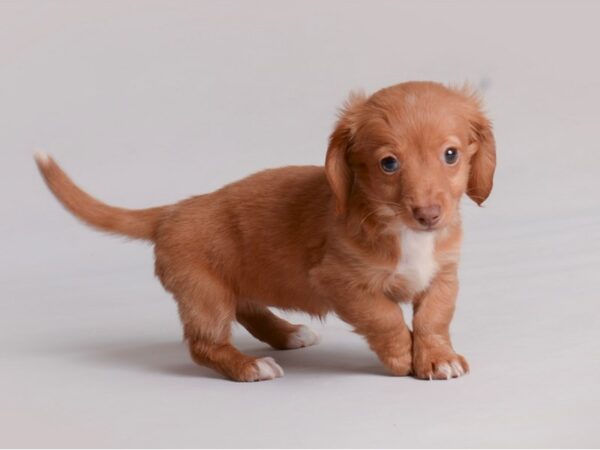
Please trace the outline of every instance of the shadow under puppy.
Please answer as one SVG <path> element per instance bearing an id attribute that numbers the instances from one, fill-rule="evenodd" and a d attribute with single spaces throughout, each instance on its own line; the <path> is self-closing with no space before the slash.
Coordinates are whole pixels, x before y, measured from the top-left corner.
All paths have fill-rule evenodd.
<path id="1" fill-rule="evenodd" d="M 287 167 L 263 171 L 211 193 L 186 199 L 174 205 L 138 210 L 121 209 L 101 203 L 79 189 L 49 156 L 40 153 L 35 157 L 47 184 L 63 205 L 84 222 L 102 230 L 154 242 L 157 276 L 176 299 L 192 359 L 238 381 L 269 380 L 283 375 L 283 370 L 271 357 L 259 358 L 241 353 L 230 342 L 231 323 L 236 320 L 258 339 L 278 349 L 299 348 L 317 343 L 319 337 L 306 326 L 291 324 L 271 313 L 268 306 L 301 311 L 320 317 L 332 312 L 354 327 L 393 374 L 442 380 L 468 373 L 468 362 L 453 350 L 449 334 L 458 289 L 457 270 L 461 238 L 459 202 L 464 192 L 480 205 L 491 192 L 495 167 L 495 144 L 489 120 L 483 114 L 477 95 L 466 89 L 455 89 L 431 82 L 409 82 L 382 89 L 369 97 L 355 94 L 346 103 L 330 139 L 325 166 Z M 397 302 L 410 301 L 414 307 L 413 333 L 406 325 Z"/>

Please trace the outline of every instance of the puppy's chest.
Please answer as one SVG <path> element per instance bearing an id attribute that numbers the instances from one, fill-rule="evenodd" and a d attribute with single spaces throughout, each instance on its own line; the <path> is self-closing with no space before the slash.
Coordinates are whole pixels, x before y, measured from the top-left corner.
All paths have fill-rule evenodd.
<path id="1" fill-rule="evenodd" d="M 428 287 L 438 270 L 439 266 L 436 257 L 435 247 L 436 245 L 436 234 L 432 232 L 421 232 L 405 229 L 401 232 L 399 241 L 400 249 L 400 256 L 394 269 L 394 276 L 400 277 L 408 289 L 414 293 L 420 292 L 424 290 Z"/>

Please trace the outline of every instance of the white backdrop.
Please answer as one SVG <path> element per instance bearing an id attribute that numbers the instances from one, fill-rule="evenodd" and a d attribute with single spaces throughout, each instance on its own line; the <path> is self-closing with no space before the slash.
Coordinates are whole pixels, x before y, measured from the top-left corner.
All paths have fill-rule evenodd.
<path id="1" fill-rule="evenodd" d="M 599 3 L 589 2 L 213 1 L 4 1 L 0 2 L 0 187 L 1 212 L 0 417 L 2 446 L 370 446 L 600 446 L 598 418 L 600 355 L 600 186 L 598 130 L 600 121 Z M 445 383 L 388 377 L 366 345 L 336 318 L 312 325 L 324 335 L 318 347 L 286 352 L 272 351 L 237 328 L 236 341 L 246 352 L 274 356 L 287 372 L 284 378 L 265 383 L 235 384 L 191 363 L 183 346 L 175 305 L 153 277 L 151 248 L 90 231 L 62 210 L 44 187 L 30 156 L 36 147 L 50 151 L 81 186 L 108 202 L 133 208 L 161 204 L 208 191 L 260 169 L 291 164 L 321 164 L 336 110 L 350 89 L 363 88 L 368 92 L 412 78 L 461 83 L 468 80 L 485 90 L 487 108 L 495 124 L 499 163 L 494 194 L 482 210 L 464 201 L 465 237 L 458 311 L 453 326 L 455 346 L 472 363 L 471 375 Z M 306 316 L 292 318 L 310 324 Z"/>

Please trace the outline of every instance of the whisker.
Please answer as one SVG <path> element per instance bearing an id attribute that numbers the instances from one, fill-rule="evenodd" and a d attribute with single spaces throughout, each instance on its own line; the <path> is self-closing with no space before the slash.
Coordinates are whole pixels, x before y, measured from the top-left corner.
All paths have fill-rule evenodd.
<path id="1" fill-rule="evenodd" d="M 368 213 L 361 221 L 359 225 L 360 226 L 362 226 L 367 219 L 374 214 L 385 208 L 384 206 L 380 207 L 379 207 Z M 396 212 L 392 215 L 397 216 Z"/>
<path id="2" fill-rule="evenodd" d="M 377 212 L 377 211 L 382 208 L 377 208 L 366 215 L 361 221 L 359 225 L 361 227 L 368 218 Z"/>
<path id="3" fill-rule="evenodd" d="M 395 202 L 386 201 L 378 199 L 373 198 L 369 196 L 365 196 L 370 200 L 373 201 L 373 202 L 382 204 L 391 205 L 395 206 L 399 208 L 403 208 L 403 205 L 400 204 Z"/>

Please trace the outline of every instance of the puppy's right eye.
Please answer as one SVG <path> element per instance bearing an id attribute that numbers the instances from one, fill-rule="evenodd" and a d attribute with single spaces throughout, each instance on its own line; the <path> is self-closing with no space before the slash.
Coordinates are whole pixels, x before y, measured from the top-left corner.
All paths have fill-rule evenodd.
<path id="1" fill-rule="evenodd" d="M 394 173 L 395 172 L 399 169 L 399 163 L 397 159 L 392 156 L 388 156 L 383 158 L 380 162 L 381 167 L 384 172 L 390 174 Z"/>

